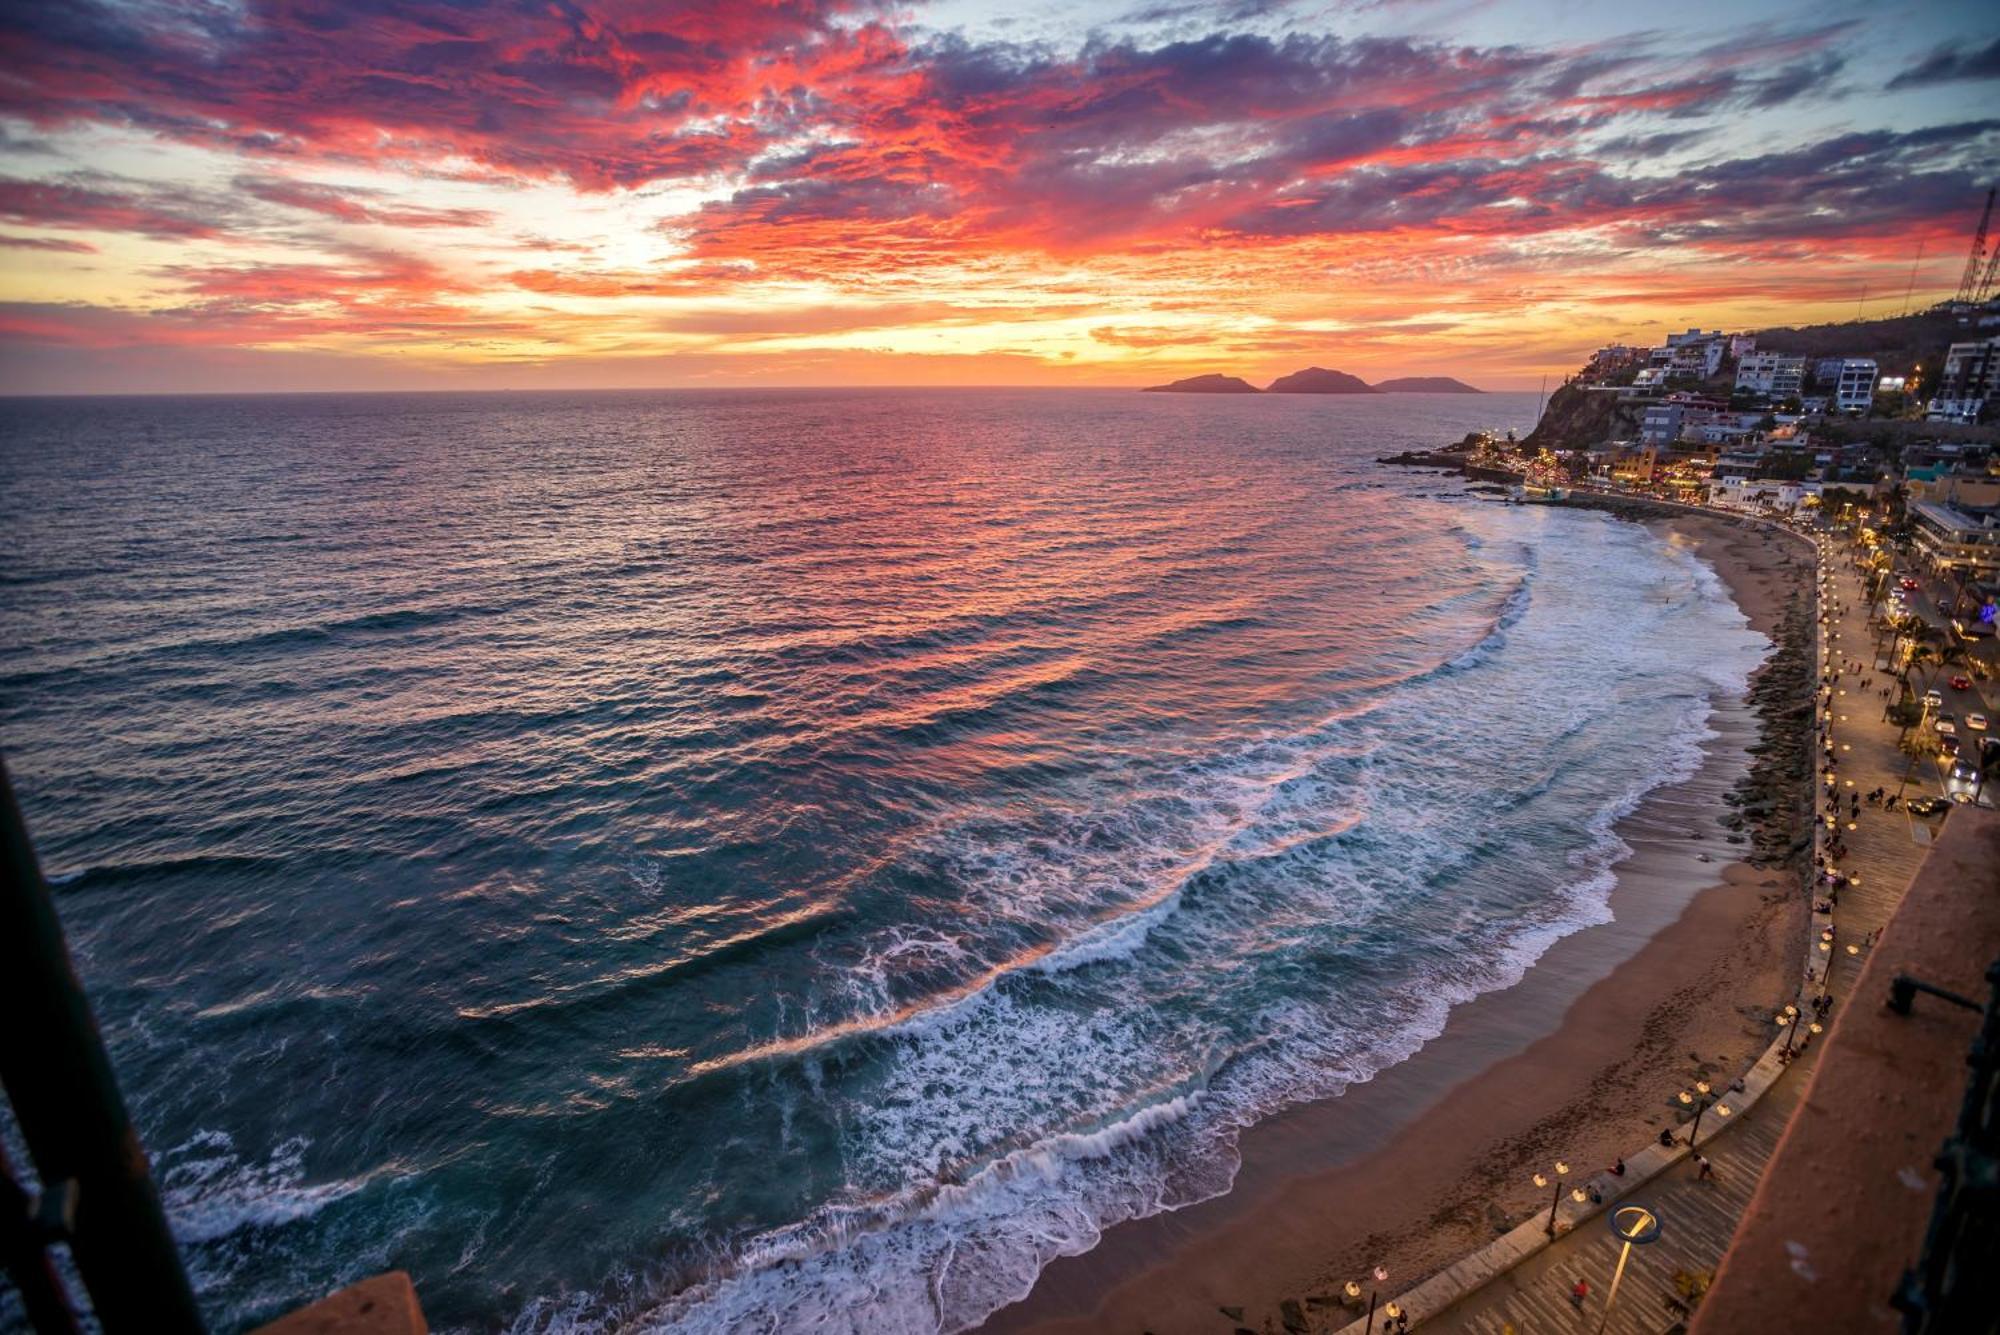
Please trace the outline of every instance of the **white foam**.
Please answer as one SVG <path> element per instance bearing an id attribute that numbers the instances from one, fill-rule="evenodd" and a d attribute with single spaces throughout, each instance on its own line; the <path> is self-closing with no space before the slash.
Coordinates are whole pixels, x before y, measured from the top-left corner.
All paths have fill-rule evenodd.
<path id="1" fill-rule="evenodd" d="M 883 937 L 869 953 L 858 995 L 887 1008 L 900 965 L 975 967 L 980 924 L 1069 923 L 1067 940 L 1023 970 L 1000 968 L 970 993 L 879 1030 L 865 1098 L 841 1112 L 848 1189 L 801 1221 L 733 1242 L 692 1286 L 655 1304 L 563 1295 L 524 1308 L 516 1330 L 932 1331 L 964 1329 L 1026 1293 L 1050 1259 L 1085 1250 L 1115 1221 L 1184 1206 L 1226 1190 L 1236 1171 L 1235 1134 L 1286 1104 L 1332 1095 L 1409 1057 L 1443 1030 L 1453 1006 L 1516 981 L 1562 936 L 1608 919 L 1614 864 L 1631 851 L 1614 828 L 1651 790 L 1696 772 L 1715 692 L 1740 691 L 1768 645 L 1725 600 L 1712 570 L 1635 526 L 1564 515 L 1543 533 L 1533 585 L 1522 578 L 1476 644 L 1445 659 L 1455 670 L 1332 707 L 1308 734 L 1253 739 L 1232 755 L 1185 758 L 1172 787 L 1144 786 L 1109 808 L 1051 802 L 1032 832 L 1016 837 L 1005 823 L 940 831 L 937 852 L 965 891 L 963 932 Z M 1392 925 L 1406 942 L 1367 988 L 1306 972 L 1314 951 L 1358 950 Z M 1548 521 L 1495 507 L 1469 513 L 1488 561 L 1522 525 Z M 1233 997 L 1226 989 L 1293 950 L 1308 953 L 1269 995 Z"/>

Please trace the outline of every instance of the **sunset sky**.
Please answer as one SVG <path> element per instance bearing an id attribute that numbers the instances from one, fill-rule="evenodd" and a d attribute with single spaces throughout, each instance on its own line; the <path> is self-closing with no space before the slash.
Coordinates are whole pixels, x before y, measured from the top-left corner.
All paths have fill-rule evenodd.
<path id="1" fill-rule="evenodd" d="M 2000 27 L 1988 5 L 1710 2 L 1641 6 L 1542 0 L 1357 0 L 1353 3 L 1024 0 L 1023 4 L 581 0 L 63 0 L 0 7 L 0 392 L 866 384 L 1142 384 L 1211 369 L 1263 380 L 1312 363 L 1365 375 L 1455 374 L 1491 388 L 1531 387 L 1607 340 L 1653 341 L 1670 326 L 1740 327 L 1898 312 L 1913 274 L 1919 304 L 1955 288 L 1989 179 L 2000 174 Z"/>

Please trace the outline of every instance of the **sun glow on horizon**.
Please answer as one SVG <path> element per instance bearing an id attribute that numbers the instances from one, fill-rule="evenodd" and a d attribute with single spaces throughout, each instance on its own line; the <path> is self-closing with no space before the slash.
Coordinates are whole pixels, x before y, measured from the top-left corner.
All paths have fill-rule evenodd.
<path id="1" fill-rule="evenodd" d="M 1706 6 L 1704 35 L 1565 31 L 1549 5 L 1524 1 L 1453 21 L 1426 3 L 1328 15 L 1314 8 L 1020 11 L 1011 37 L 962 3 L 900 10 L 837 0 L 783 6 L 700 3 L 479 11 L 409 0 L 363 26 L 324 0 L 190 16 L 159 1 L 77 7 L 65 22 L 22 7 L 0 22 L 12 71 L 0 84 L 0 388 L 10 392 L 174 389 L 914 383 L 1136 385 L 1212 369 L 1260 382 L 1313 363 L 1365 376 L 1453 374 L 1490 388 L 1529 388 L 1605 341 L 1648 341 L 1669 325 L 1744 327 L 1888 314 L 1950 291 L 2000 138 L 1994 71 L 1971 6 L 1937 5 L 1892 20 L 1771 7 Z"/>

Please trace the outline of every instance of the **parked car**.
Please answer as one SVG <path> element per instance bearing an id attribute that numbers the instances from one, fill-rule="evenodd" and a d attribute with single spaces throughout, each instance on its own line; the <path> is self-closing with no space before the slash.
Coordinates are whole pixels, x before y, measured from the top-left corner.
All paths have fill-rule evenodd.
<path id="1" fill-rule="evenodd" d="M 1968 676 L 1962 674 L 1952 676 L 1947 683 L 1955 691 L 1966 691 L 1971 689 L 1972 683 Z"/>
<path id="2" fill-rule="evenodd" d="M 1966 728 L 1975 731 L 1987 731 L 1990 722 L 1984 714 L 1975 712 L 1967 715 L 1964 721 Z"/>
<path id="3" fill-rule="evenodd" d="M 1947 809 L 1950 804 L 1945 797 L 1925 797 L 1906 802 L 1905 807 L 1911 814 L 1921 817 L 1937 815 Z"/>

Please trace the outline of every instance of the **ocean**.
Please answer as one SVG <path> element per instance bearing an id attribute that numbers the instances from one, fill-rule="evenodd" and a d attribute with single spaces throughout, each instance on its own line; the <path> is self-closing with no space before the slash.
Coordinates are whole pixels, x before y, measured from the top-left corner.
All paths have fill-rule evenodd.
<path id="1" fill-rule="evenodd" d="M 1329 1097 L 1416 1052 L 1460 1001 L 1513 982 L 1554 939 L 1604 918 L 1619 819 L 1650 789 L 1692 773 L 1715 695 L 1740 689 L 1765 648 L 1705 565 L 1644 528 L 1583 511 L 1499 505 L 1440 475 L 1378 466 L 1377 455 L 1530 422 L 1534 395 L 1204 398 L 1115 391 L 795 391 L 23 400 L 0 403 L 0 741 L 204 1305 L 220 1330 L 240 1330 L 382 1268 L 406 1268 L 439 1331 L 946 1331 L 972 1328 L 1110 1225 L 1226 1192 L 1241 1130 L 1293 1102 Z"/>

